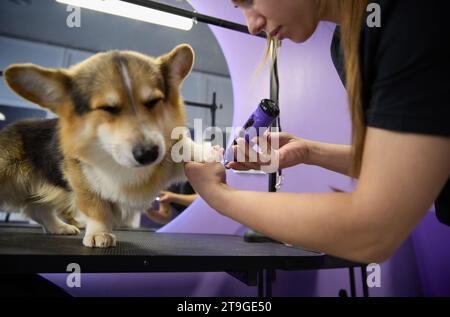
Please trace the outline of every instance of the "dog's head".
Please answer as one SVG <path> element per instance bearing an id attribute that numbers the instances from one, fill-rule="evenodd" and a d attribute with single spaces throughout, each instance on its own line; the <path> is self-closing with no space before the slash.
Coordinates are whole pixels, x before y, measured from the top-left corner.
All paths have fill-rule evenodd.
<path id="1" fill-rule="evenodd" d="M 6 69 L 4 76 L 9 86 L 18 94 L 28 100 L 50 110 L 60 117 L 61 144 L 66 154 L 93 163 L 99 163 L 103 160 L 111 159 L 122 166 L 133 168 L 153 165 L 159 163 L 167 153 L 172 130 L 176 127 L 183 126 L 185 118 L 184 107 L 180 94 L 180 85 L 193 68 L 194 56 L 192 48 L 187 45 L 180 45 L 166 55 L 154 58 L 139 53 L 127 51 L 116 51 L 97 54 L 83 62 L 69 69 L 49 69 L 29 64 L 13 65 Z"/>

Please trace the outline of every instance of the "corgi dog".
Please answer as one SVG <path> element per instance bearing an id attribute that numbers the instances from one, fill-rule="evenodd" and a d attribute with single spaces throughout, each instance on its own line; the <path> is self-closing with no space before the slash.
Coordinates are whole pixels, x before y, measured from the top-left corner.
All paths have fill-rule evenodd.
<path id="1" fill-rule="evenodd" d="M 20 96 L 51 111 L 57 115 L 56 119 L 22 121 L 11 125 L 0 131 L 0 209 L 11 211 L 20 211 L 43 226 L 45 232 L 52 234 L 74 235 L 79 233 L 79 228 L 70 224 L 72 216 L 80 212 L 86 216 L 86 228 L 83 244 L 88 247 L 110 247 L 116 245 L 116 238 L 113 232 L 114 227 L 122 224 L 135 213 L 146 210 L 161 190 L 184 177 L 183 162 L 177 163 L 171 158 L 171 150 L 177 141 L 201 153 L 197 161 L 219 161 L 221 154 L 215 149 L 196 144 L 185 134 L 175 140 L 171 138 L 172 129 L 185 126 L 185 110 L 179 87 L 191 71 L 194 61 L 194 52 L 190 46 L 184 44 L 157 58 L 130 51 L 115 51 L 99 53 L 68 69 L 49 69 L 30 64 L 12 65 L 5 70 L 4 76 L 8 86 Z"/>

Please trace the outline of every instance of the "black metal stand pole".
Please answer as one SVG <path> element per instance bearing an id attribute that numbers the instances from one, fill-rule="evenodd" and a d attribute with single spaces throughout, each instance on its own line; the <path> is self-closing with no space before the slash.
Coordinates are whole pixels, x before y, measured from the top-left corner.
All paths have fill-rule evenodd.
<path id="1" fill-rule="evenodd" d="M 146 0 L 122 0 L 122 1 L 142 6 L 148 8 L 154 9 L 168 13 L 177 15 L 183 17 L 193 19 L 194 21 L 209 24 L 236 31 L 243 33 L 250 34 L 248 30 L 247 26 L 228 21 L 205 15 L 196 12 L 183 9 L 152 1 Z M 266 38 L 266 34 L 263 31 L 255 36 Z"/>
<path id="2" fill-rule="evenodd" d="M 277 59 L 275 59 L 273 63 L 274 63 L 271 71 L 270 86 L 270 99 L 278 104 L 279 104 L 279 87 L 278 70 L 278 66 Z M 269 192 L 276 192 L 277 190 L 276 186 L 277 182 L 277 173 L 273 173 L 269 175 Z M 280 126 L 279 117 L 275 122 L 272 127 L 275 128 L 280 128 Z M 280 110 L 280 114 L 281 116 L 281 112 Z"/>
<path id="3" fill-rule="evenodd" d="M 369 297 L 369 292 L 367 282 L 367 267 L 368 266 L 365 265 L 361 266 L 362 283 L 363 293 L 363 297 Z"/>
<path id="4" fill-rule="evenodd" d="M 350 284 L 351 290 L 351 297 L 356 297 L 356 291 L 355 278 L 354 267 L 349 267 Z"/>

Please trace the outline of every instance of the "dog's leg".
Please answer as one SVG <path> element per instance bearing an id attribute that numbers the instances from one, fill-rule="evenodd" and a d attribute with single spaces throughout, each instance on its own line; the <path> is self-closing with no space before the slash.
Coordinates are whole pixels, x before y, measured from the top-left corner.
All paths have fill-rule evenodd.
<path id="1" fill-rule="evenodd" d="M 86 232 L 82 243 L 87 247 L 107 248 L 116 245 L 116 236 L 112 233 L 114 222 L 114 217 L 112 213 L 110 204 L 107 202 L 91 194 L 87 194 L 91 197 L 87 198 L 85 193 L 83 198 L 77 197 L 77 204 L 81 211 L 86 214 L 88 218 L 86 226 Z"/>
<path id="2" fill-rule="evenodd" d="M 114 222 L 114 217 L 109 203 L 90 193 L 84 193 L 84 195 L 77 195 L 77 204 L 80 210 L 88 217 L 85 236 L 82 243 L 87 247 L 107 248 L 116 245 L 116 236 L 112 233 Z"/>
<path id="3" fill-rule="evenodd" d="M 203 163 L 208 162 L 208 163 L 217 162 L 221 162 L 223 159 L 223 151 L 217 146 L 213 146 L 202 144 L 198 144 L 194 142 L 191 138 L 187 137 L 183 137 L 182 141 L 183 143 L 183 149 L 189 150 L 190 156 L 190 161 L 193 162 Z"/>
<path id="4" fill-rule="evenodd" d="M 33 204 L 24 207 L 24 214 L 30 218 L 43 226 L 45 232 L 49 234 L 60 235 L 76 235 L 80 233 L 79 229 L 72 225 L 67 224 L 58 218 L 54 210 L 49 206 L 44 206 Z"/>
<path id="5" fill-rule="evenodd" d="M 83 245 L 90 247 L 106 248 L 116 245 L 116 237 L 112 233 L 114 221 L 114 217 L 112 213 L 110 204 L 90 193 L 82 195 L 78 194 L 76 199 L 78 208 L 87 216 L 86 232 L 83 241 Z"/>
<path id="6" fill-rule="evenodd" d="M 121 221 L 121 227 L 126 228 L 139 228 L 140 224 L 141 213 L 139 212 L 136 212 L 129 214 L 125 219 Z"/>
<path id="7" fill-rule="evenodd" d="M 112 231 L 112 225 L 110 226 L 104 223 L 93 219 L 89 219 L 87 223 L 85 236 L 83 239 L 83 245 L 87 247 L 98 248 L 106 248 L 116 246 L 116 239 L 115 235 L 111 233 Z"/>
<path id="8" fill-rule="evenodd" d="M 71 210 L 71 208 L 66 208 L 58 213 L 59 217 L 63 219 L 66 223 L 70 224 L 80 229 L 84 229 L 86 226 L 85 221 L 81 221 L 83 220 L 79 218 L 81 214 L 76 212 L 76 211 Z"/>
<path id="9" fill-rule="evenodd" d="M 86 182 L 85 177 L 81 169 L 80 163 L 72 160 L 66 162 L 67 171 L 67 175 L 75 196 L 75 204 L 78 210 L 82 212 L 87 218 L 85 237 L 83 239 L 83 244 L 88 247 L 106 248 L 116 245 L 116 236 L 112 233 L 114 222 L 114 217 L 111 204 L 107 201 L 104 200 L 90 189 Z"/>

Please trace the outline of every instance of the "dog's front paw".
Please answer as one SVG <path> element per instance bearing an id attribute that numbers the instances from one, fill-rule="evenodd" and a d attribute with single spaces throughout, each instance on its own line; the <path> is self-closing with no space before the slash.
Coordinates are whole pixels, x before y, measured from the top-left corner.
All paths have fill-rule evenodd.
<path id="1" fill-rule="evenodd" d="M 106 248 L 116 246 L 116 238 L 114 234 L 104 232 L 101 232 L 97 233 L 88 234 L 84 237 L 83 241 L 83 245 L 87 247 L 96 248 Z"/>
<path id="2" fill-rule="evenodd" d="M 57 235 L 78 235 L 80 232 L 80 230 L 75 226 L 67 224 L 61 223 L 50 228 L 48 227 L 45 229 L 48 234 Z"/>
<path id="3" fill-rule="evenodd" d="M 202 153 L 203 151 L 203 162 L 201 163 L 208 163 L 219 162 L 223 161 L 224 150 L 219 146 L 212 146 L 214 147 L 208 146 L 203 146 Z"/>

